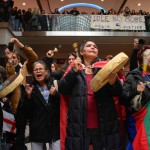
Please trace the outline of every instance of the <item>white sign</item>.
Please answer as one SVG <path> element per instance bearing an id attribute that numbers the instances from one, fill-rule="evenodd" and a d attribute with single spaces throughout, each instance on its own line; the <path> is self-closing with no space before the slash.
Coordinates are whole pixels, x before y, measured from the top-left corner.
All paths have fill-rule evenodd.
<path id="1" fill-rule="evenodd" d="M 145 20 L 144 16 L 134 15 L 127 16 L 117 15 L 91 15 L 91 28 L 96 29 L 104 29 L 121 30 L 146 30 L 145 24 Z"/>

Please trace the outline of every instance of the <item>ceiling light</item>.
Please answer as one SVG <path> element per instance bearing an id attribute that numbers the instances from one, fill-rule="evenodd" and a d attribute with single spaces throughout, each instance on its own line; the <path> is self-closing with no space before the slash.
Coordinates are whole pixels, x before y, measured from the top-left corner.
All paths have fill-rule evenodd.
<path id="1" fill-rule="evenodd" d="M 104 0 L 101 0 L 102 3 Z"/>
<path id="2" fill-rule="evenodd" d="M 141 6 L 141 3 L 136 4 L 139 6 Z"/>
<path id="3" fill-rule="evenodd" d="M 80 6 L 85 7 L 91 7 L 99 10 L 103 10 L 105 12 L 107 11 L 103 8 L 97 5 L 89 3 L 72 3 L 74 4 L 69 4 L 62 7 L 58 9 L 59 12 L 64 11 L 62 10 L 67 9 L 75 7 L 82 7 Z"/>
<path id="4" fill-rule="evenodd" d="M 25 6 L 26 4 L 27 3 L 23 3 L 21 4 Z"/>
<path id="5" fill-rule="evenodd" d="M 65 0 L 60 0 L 63 1 Z"/>

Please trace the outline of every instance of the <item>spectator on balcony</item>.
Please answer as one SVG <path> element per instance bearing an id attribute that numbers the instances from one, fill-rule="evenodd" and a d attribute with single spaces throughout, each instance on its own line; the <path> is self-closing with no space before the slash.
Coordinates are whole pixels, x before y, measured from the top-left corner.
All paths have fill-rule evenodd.
<path id="1" fill-rule="evenodd" d="M 3 13 L 4 21 L 7 22 L 8 22 L 9 18 L 9 10 L 10 8 L 8 3 L 6 2 L 8 1 L 4 2 L 4 13 L 3 11 L 4 15 Z"/>
<path id="2" fill-rule="evenodd" d="M 11 26 L 12 30 L 18 31 L 22 29 L 22 13 L 20 8 L 19 11 L 17 7 L 15 7 L 11 10 L 10 11 L 9 22 Z"/>
<path id="3" fill-rule="evenodd" d="M 97 15 L 103 15 L 103 14 L 102 10 L 101 10 L 97 12 Z"/>
<path id="4" fill-rule="evenodd" d="M 146 12 L 146 15 L 149 16 L 150 14 L 149 12 Z"/>
<path id="5" fill-rule="evenodd" d="M 58 8 L 55 8 L 54 12 L 50 12 L 53 14 L 60 14 L 60 11 L 59 13 Z"/>
<path id="6" fill-rule="evenodd" d="M 19 18 L 18 26 L 18 30 L 21 31 L 22 31 L 22 26 L 23 18 L 21 9 L 19 9 L 18 12 L 18 20 Z"/>
<path id="7" fill-rule="evenodd" d="M 14 7 L 10 12 L 10 22 L 9 20 L 12 30 L 15 30 L 15 19 L 17 15 L 18 8 L 16 7 Z"/>
<path id="8" fill-rule="evenodd" d="M 46 15 L 44 10 L 42 10 L 41 16 L 40 14 L 38 20 L 41 27 L 41 31 L 48 31 L 48 22 L 49 20 L 47 15 Z"/>
<path id="9" fill-rule="evenodd" d="M 124 16 L 128 16 L 131 15 L 131 12 L 129 7 L 125 7 L 124 12 Z"/>
<path id="10" fill-rule="evenodd" d="M 113 9 L 109 9 L 111 10 L 108 10 L 107 15 L 111 15 L 113 11 Z"/>
<path id="11" fill-rule="evenodd" d="M 121 9 L 118 15 L 120 15 L 124 16 L 124 11 L 125 10 Z"/>
<path id="12" fill-rule="evenodd" d="M 4 20 L 4 11 L 5 7 L 3 6 L 5 6 L 5 2 L 2 0 L 0 0 L 0 22 L 3 22 Z"/>
<path id="13" fill-rule="evenodd" d="M 147 16 L 145 15 L 147 15 L 146 11 L 143 11 L 143 15 Z"/>
<path id="14" fill-rule="evenodd" d="M 79 15 L 80 13 L 75 6 L 70 12 L 70 14 L 74 15 L 75 16 Z"/>
<path id="15" fill-rule="evenodd" d="M 32 15 L 32 9 L 31 8 L 27 8 L 29 9 L 25 12 L 24 17 L 25 25 L 25 29 L 26 31 L 30 31 L 31 29 Z"/>
<path id="16" fill-rule="evenodd" d="M 22 29 L 22 13 L 20 8 L 16 13 L 15 18 L 15 29 L 13 30 L 18 31 Z"/>
<path id="17" fill-rule="evenodd" d="M 139 10 L 138 15 L 143 15 L 143 10 Z"/>
<path id="18" fill-rule="evenodd" d="M 136 15 L 136 11 L 134 9 L 131 11 L 131 15 Z"/>
<path id="19" fill-rule="evenodd" d="M 35 8 L 34 7 L 32 14 L 32 20 L 31 27 L 32 31 L 37 31 L 38 29 L 39 19 L 38 21 L 39 15 L 39 13 L 37 9 Z"/>
<path id="20" fill-rule="evenodd" d="M 117 15 L 117 10 L 114 10 L 113 13 L 113 15 Z"/>
<path id="21" fill-rule="evenodd" d="M 10 15 L 10 11 L 13 9 L 14 5 L 14 1 L 12 0 L 7 0 L 6 3 L 6 5 L 7 9 L 5 10 L 6 16 L 5 16 L 7 19 L 8 22 Z"/>
<path id="22" fill-rule="evenodd" d="M 64 11 L 63 10 L 62 14 L 70 14 L 65 8 Z"/>
<path id="23" fill-rule="evenodd" d="M 22 30 L 25 30 L 25 16 L 26 10 L 23 9 L 22 12 Z"/>
<path id="24" fill-rule="evenodd" d="M 103 13 L 99 12 L 96 12 L 96 15 L 101 15 Z"/>
<path id="25" fill-rule="evenodd" d="M 110 9 L 107 13 L 107 15 L 115 15 L 116 13 L 116 11 L 114 9 Z"/>
<path id="26" fill-rule="evenodd" d="M 14 1 L 12 0 L 7 0 L 6 3 L 8 6 L 9 7 L 12 9 L 14 5 Z"/>

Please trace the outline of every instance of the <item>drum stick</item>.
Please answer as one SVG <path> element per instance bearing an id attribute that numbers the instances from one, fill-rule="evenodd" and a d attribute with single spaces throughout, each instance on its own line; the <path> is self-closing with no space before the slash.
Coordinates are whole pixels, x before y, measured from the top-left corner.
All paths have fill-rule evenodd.
<path id="1" fill-rule="evenodd" d="M 53 53 L 59 52 L 57 51 L 59 50 L 55 47 L 53 51 Z"/>
<path id="2" fill-rule="evenodd" d="M 147 59 L 143 59 L 143 68 L 142 75 L 144 78 L 146 74 L 147 66 L 148 62 Z"/>
<path id="3" fill-rule="evenodd" d="M 143 54 L 143 67 L 142 76 L 145 77 L 147 69 L 148 64 L 148 60 L 150 57 L 150 53 L 146 51 L 144 51 Z"/>
<path id="4" fill-rule="evenodd" d="M 74 49 L 77 56 L 78 58 L 79 56 L 78 49 L 78 45 L 79 44 L 75 43 L 72 45 Z"/>
<path id="5" fill-rule="evenodd" d="M 58 52 L 58 50 L 55 46 L 54 50 L 50 50 L 45 54 L 49 57 L 53 56 L 51 55 Z"/>

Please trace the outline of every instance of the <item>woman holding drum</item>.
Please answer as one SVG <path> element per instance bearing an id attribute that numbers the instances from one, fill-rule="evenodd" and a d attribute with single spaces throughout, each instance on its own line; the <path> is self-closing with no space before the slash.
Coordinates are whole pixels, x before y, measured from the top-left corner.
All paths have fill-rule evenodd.
<path id="1" fill-rule="evenodd" d="M 116 74 L 111 74 L 107 77 L 108 81 L 102 88 L 95 92 L 90 88 L 90 83 L 93 78 L 98 72 L 102 68 L 96 68 L 92 67 L 94 63 L 100 61 L 98 57 L 98 49 L 96 45 L 93 41 L 87 41 L 82 44 L 80 48 L 80 52 L 81 58 L 78 57 L 75 59 L 73 68 L 61 79 L 58 85 L 58 89 L 60 93 L 70 95 L 69 103 L 68 108 L 67 122 L 68 122 L 66 130 L 67 134 L 65 138 L 65 150 L 88 150 L 91 144 L 94 150 L 112 150 L 110 149 L 118 150 L 122 148 L 122 141 L 120 132 L 119 123 L 117 117 L 117 113 L 115 108 L 115 104 L 113 98 L 115 96 L 120 96 L 122 93 L 122 87 L 120 81 L 116 78 Z"/>

